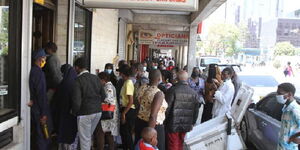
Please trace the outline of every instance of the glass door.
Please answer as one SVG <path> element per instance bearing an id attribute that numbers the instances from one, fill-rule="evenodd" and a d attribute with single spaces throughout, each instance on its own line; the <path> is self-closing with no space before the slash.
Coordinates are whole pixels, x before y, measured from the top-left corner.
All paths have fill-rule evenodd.
<path id="1" fill-rule="evenodd" d="M 0 116 L 12 111 L 12 108 L 8 107 L 7 106 L 6 104 L 8 100 L 8 67 L 7 69 L 8 61 L 8 55 L 9 51 L 8 46 L 9 38 L 8 40 L 9 30 L 9 5 L 8 0 L 1 0 L 0 7 Z"/>
<path id="2" fill-rule="evenodd" d="M 90 65 L 90 60 L 91 42 L 91 34 L 92 16 L 92 12 L 76 4 L 75 9 L 75 13 L 74 32 L 74 37 L 73 56 L 73 61 L 75 62 L 76 59 L 84 56 L 89 62 L 88 62 Z"/>
<path id="3" fill-rule="evenodd" d="M 21 72 L 20 65 L 20 49 L 21 43 L 20 45 L 21 39 L 21 2 L 18 0 L 0 0 L 0 123 L 12 117 L 17 115 L 19 103 L 20 103 L 20 70 Z"/>

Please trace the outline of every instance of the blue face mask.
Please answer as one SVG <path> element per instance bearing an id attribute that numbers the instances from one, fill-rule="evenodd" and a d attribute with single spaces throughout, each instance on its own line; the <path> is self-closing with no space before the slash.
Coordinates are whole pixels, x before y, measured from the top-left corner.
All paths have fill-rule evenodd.
<path id="1" fill-rule="evenodd" d="M 106 71 L 109 75 L 110 74 L 112 73 L 112 69 L 105 69 L 105 73 Z"/>

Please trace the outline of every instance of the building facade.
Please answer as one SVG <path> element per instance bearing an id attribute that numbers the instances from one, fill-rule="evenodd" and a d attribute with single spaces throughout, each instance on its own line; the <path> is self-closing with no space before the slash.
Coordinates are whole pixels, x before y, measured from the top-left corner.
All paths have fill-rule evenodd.
<path id="1" fill-rule="evenodd" d="M 270 49 L 274 47 L 276 43 L 281 42 L 290 42 L 293 46 L 298 47 L 300 47 L 300 31 L 299 33 L 300 27 L 300 19 L 296 19 L 278 18 L 279 19 L 275 19 L 268 22 L 263 23 L 262 28 L 262 34 L 260 46 L 261 48 Z"/>
<path id="2" fill-rule="evenodd" d="M 141 56 L 147 56 L 151 57 L 151 48 L 138 43 L 138 31 L 142 29 L 144 30 L 165 31 L 172 32 L 183 31 L 189 34 L 187 45 L 178 45 L 172 53 L 176 58 L 181 66 L 188 65 L 190 71 L 196 65 L 195 54 L 197 35 L 197 25 L 225 1 L 220 0 L 214 1 L 209 0 L 204 2 L 196 0 L 198 11 L 189 12 L 173 11 L 143 11 L 131 9 L 109 8 L 92 8 L 84 6 L 81 0 L 0 0 L 0 149 L 23 150 L 30 150 L 30 109 L 27 105 L 30 100 L 29 85 L 29 73 L 32 65 L 31 54 L 33 51 L 43 47 L 47 42 L 51 41 L 56 43 L 58 47 L 57 53 L 62 65 L 67 63 L 72 65 L 76 58 L 84 55 L 89 61 L 89 71 L 94 74 L 99 71 L 103 71 L 105 63 L 112 63 L 117 64 L 118 60 L 141 60 Z M 144 46 L 146 52 L 141 52 Z"/>

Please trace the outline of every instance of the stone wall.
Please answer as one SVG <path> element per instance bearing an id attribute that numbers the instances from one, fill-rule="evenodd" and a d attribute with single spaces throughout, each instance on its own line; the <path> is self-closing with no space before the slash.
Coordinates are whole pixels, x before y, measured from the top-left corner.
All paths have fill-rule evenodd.
<path id="1" fill-rule="evenodd" d="M 103 71 L 104 67 L 106 63 L 111 63 L 113 62 L 113 58 L 116 57 L 117 53 L 118 30 L 118 10 L 116 9 L 95 9 L 93 12 L 92 33 L 91 54 L 91 73 L 95 73 L 96 69 Z"/>
<path id="2" fill-rule="evenodd" d="M 67 48 L 68 30 L 68 14 L 69 8 L 68 10 L 69 0 L 58 0 L 57 3 L 58 3 L 57 8 L 57 13 L 56 28 L 56 32 L 55 41 L 58 47 L 58 49 L 57 53 L 60 60 L 62 64 L 64 64 L 66 63 L 67 55 Z"/>

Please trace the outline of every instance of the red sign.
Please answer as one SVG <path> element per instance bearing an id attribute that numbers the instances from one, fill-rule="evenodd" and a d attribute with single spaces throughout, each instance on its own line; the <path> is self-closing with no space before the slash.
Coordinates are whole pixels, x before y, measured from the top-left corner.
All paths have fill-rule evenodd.
<path id="1" fill-rule="evenodd" d="M 202 32 L 202 22 L 198 24 L 197 34 L 201 34 Z"/>

